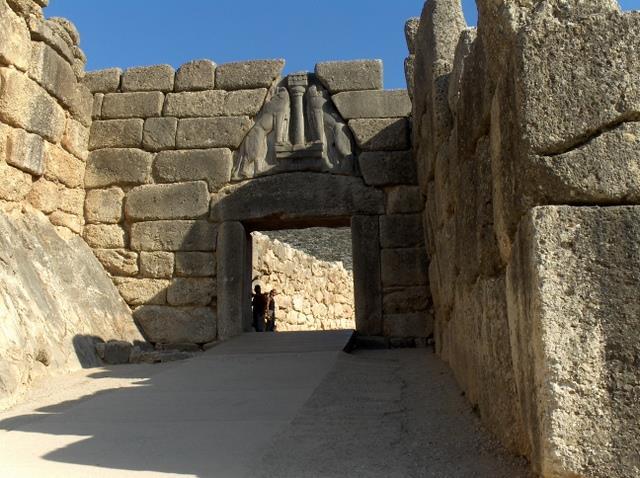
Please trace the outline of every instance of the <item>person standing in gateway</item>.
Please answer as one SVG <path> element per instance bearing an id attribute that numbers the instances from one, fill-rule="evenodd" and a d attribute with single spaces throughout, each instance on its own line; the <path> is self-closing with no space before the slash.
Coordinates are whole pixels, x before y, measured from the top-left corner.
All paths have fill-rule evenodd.
<path id="1" fill-rule="evenodd" d="M 252 300 L 252 305 L 253 327 L 256 332 L 265 332 L 265 314 L 267 307 L 267 294 L 263 294 L 261 291 L 261 286 L 257 284 L 254 288 L 254 292 Z"/>
<path id="2" fill-rule="evenodd" d="M 266 332 L 274 332 L 276 328 L 275 322 L 276 320 L 276 309 L 275 297 L 277 293 L 275 289 L 274 289 L 269 292 L 267 299 L 266 312 Z"/>

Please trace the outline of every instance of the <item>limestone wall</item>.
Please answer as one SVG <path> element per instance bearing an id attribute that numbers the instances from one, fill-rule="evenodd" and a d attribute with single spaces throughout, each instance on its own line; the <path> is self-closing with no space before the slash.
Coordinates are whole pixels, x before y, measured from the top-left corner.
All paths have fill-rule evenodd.
<path id="1" fill-rule="evenodd" d="M 252 236 L 253 240 L 253 284 L 260 284 L 264 292 L 274 289 L 280 294 L 275 298 L 278 307 L 277 320 L 277 331 L 355 329 L 355 318 L 353 284 L 353 273 L 345 269 L 342 263 L 323 261 L 279 241 L 271 239 L 265 234 L 254 232 Z"/>
<path id="2" fill-rule="evenodd" d="M 42 10 L 48 1 L 0 0 L 0 30 L 2 34 L 0 45 L 0 177 L 0 201 L 28 203 L 46 214 L 53 224 L 80 235 L 83 226 L 84 176 L 91 117 L 92 95 L 81 83 L 84 72 L 85 57 L 79 46 L 79 36 L 74 26 L 65 19 L 45 19 Z"/>
<path id="3" fill-rule="evenodd" d="M 637 429 L 640 421 L 637 299 L 638 286 L 637 211 L 640 200 L 640 150 L 639 13 L 622 13 L 612 0 L 537 2 L 478 1 L 479 29 L 467 28 L 458 0 L 428 0 L 417 29 L 415 20 L 408 25 L 411 53 L 406 65 L 413 70 L 413 144 L 421 191 L 426 196 L 425 229 L 431 290 L 435 308 L 435 337 L 438 353 L 450 364 L 469 400 L 476 406 L 485 424 L 510 448 L 529 457 L 535 470 L 545 477 L 627 477 L 639 474 Z"/>
<path id="4" fill-rule="evenodd" d="M 376 323 L 367 333 L 395 336 L 426 337 L 433 331 L 420 215 L 423 205 L 410 152 L 409 100 L 405 91 L 382 90 L 382 66 L 380 61 L 331 62 L 317 65 L 315 74 L 301 73 L 282 79 L 283 60 L 269 60 L 219 65 L 204 59 L 183 65 L 176 71 L 166 65 L 121 70 L 111 69 L 86 74 L 85 83 L 94 95 L 93 123 L 89 143 L 90 152 L 85 178 L 87 193 L 84 237 L 110 274 L 151 342 L 209 342 L 218 336 L 217 318 L 218 272 L 221 266 L 217 239 L 221 222 L 242 222 L 248 231 L 262 228 L 253 220 L 274 221 L 267 229 L 304 219 L 306 226 L 322 225 L 323 221 L 338 214 L 335 207 L 322 202 L 314 184 L 326 184 L 322 178 L 332 176 L 344 189 L 330 193 L 351 204 L 356 196 L 377 205 L 366 212 L 375 228 L 374 256 L 380 259 L 375 272 L 380 292 L 369 291 L 378 307 Z M 304 91 L 305 109 L 294 114 L 289 92 Z M 288 142 L 300 133 L 300 123 L 306 127 L 297 150 Z M 282 208 L 283 213 L 262 213 L 272 205 Z M 242 258 L 229 259 L 229 267 L 238 267 Z M 293 192 L 295 199 L 284 201 L 281 194 Z M 283 137 L 274 138 L 282 128 L 291 130 Z M 348 215 L 360 213 L 355 209 L 339 212 Z"/>

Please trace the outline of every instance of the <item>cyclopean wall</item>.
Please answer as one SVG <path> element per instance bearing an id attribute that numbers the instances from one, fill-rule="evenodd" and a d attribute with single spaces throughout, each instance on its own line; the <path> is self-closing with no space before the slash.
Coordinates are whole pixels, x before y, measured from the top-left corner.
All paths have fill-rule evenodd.
<path id="1" fill-rule="evenodd" d="M 270 238 L 264 234 L 255 231 L 252 235 L 253 245 L 253 283 L 260 285 L 265 293 L 275 289 L 278 293 L 275 300 L 278 309 L 276 315 L 278 331 L 331 330 L 342 329 L 355 329 L 353 273 L 345 269 L 341 262 L 324 261 L 282 242 Z"/>
<path id="2" fill-rule="evenodd" d="M 466 27 L 459 0 L 428 0 L 414 38 L 416 20 L 408 25 L 410 52 L 407 69 L 413 68 L 413 145 L 421 190 L 426 197 L 425 228 L 430 282 L 435 308 L 435 337 L 438 353 L 448 362 L 487 426 L 510 448 L 529 457 L 535 470 L 545 477 L 628 477 L 640 474 L 638 457 L 640 418 L 640 358 L 638 288 L 640 284 L 640 126 L 640 12 L 622 13 L 614 0 L 478 1 L 479 29 Z"/>
<path id="3" fill-rule="evenodd" d="M 34 380 L 44 376 L 101 364 L 95 353 L 95 342 L 114 339 L 130 340 L 141 339 L 128 309 L 102 267 L 82 239 L 85 165 L 91 119 L 92 95 L 82 84 L 85 59 L 79 47 L 79 36 L 74 26 L 65 19 L 56 18 L 45 20 L 42 10 L 47 0 L 0 0 L 0 331 L 0 409 L 11 405 Z"/>
<path id="4" fill-rule="evenodd" d="M 405 91 L 382 91 L 382 64 L 378 61 L 332 62 L 317 65 L 315 74 L 301 73 L 281 79 L 283 60 L 268 60 L 218 65 L 204 59 L 183 65 L 177 72 L 165 65 L 120 70 L 114 69 L 88 73 L 84 82 L 94 94 L 94 108 L 86 175 L 85 238 L 114 280 L 148 339 L 154 343 L 207 342 L 239 333 L 248 327 L 238 319 L 241 305 L 249 300 L 249 287 L 221 306 L 217 300 L 221 292 L 237 286 L 246 254 L 236 249 L 250 231 L 317 226 L 340 215 L 341 226 L 348 225 L 354 215 L 361 231 L 357 244 L 365 244 L 373 265 L 368 274 L 355 274 L 356 293 L 368 307 L 359 329 L 366 334 L 423 338 L 433 333 L 421 220 L 423 206 L 410 150 L 409 100 Z"/>

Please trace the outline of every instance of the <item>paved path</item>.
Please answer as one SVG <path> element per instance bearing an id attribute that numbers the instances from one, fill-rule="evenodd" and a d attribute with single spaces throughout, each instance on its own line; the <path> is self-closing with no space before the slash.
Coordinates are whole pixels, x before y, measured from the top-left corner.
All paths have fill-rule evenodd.
<path id="1" fill-rule="evenodd" d="M 306 333 L 248 334 L 225 343 L 196 358 L 172 364 L 124 366 L 88 371 L 54 380 L 36 390 L 27 402 L 0 416 L 0 478 L 37 477 L 145 477 L 187 476 L 224 478 L 247 477 L 294 478 L 315 477 L 424 477 L 515 478 L 528 476 L 521 463 L 502 452 L 483 433 L 444 366 L 428 350 L 360 351 L 349 355 L 341 351 L 350 335 L 344 331 Z"/>

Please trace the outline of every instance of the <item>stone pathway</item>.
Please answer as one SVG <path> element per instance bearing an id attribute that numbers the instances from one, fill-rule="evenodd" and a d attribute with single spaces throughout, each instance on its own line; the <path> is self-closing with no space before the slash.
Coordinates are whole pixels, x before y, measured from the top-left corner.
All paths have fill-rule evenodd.
<path id="1" fill-rule="evenodd" d="M 44 476 L 51 477 L 153 477 L 186 476 L 231 478 L 238 477 L 434 477 L 515 478 L 528 476 L 522 463 L 502 452 L 482 431 L 445 367 L 428 349 L 341 352 L 349 336 L 345 331 L 277 334 L 248 334 L 225 343 L 195 359 L 172 364 L 123 366 L 88 370 L 43 384 L 21 405 L 0 415 L 0 475 L 4 478 Z"/>

